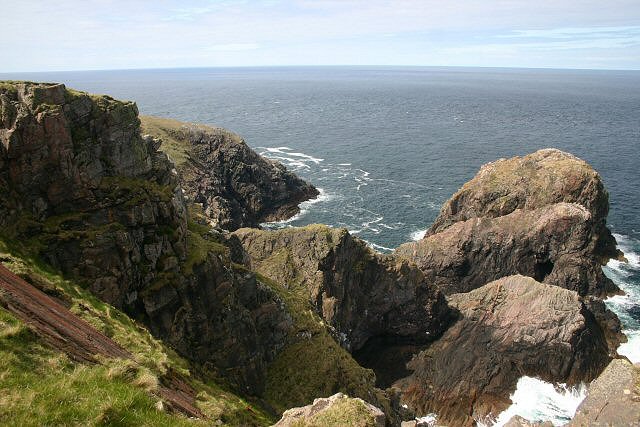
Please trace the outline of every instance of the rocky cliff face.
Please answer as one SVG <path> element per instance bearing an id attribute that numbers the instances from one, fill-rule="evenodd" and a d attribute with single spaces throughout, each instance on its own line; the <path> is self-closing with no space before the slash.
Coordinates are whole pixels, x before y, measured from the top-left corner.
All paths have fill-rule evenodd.
<path id="1" fill-rule="evenodd" d="M 144 320 L 155 334 L 173 344 L 178 351 L 206 368 L 220 372 L 254 393 L 262 388 L 268 363 L 283 345 L 292 322 L 279 297 L 251 273 L 235 271 L 225 254 L 226 249 L 204 227 L 189 219 L 188 210 L 172 166 L 165 154 L 157 151 L 158 141 L 140 136 L 140 125 L 135 104 L 68 90 L 60 84 L 2 83 L 0 87 L 0 170 L 2 235 L 31 255 L 36 255 L 69 276 L 77 278 L 101 299 Z"/>
<path id="2" fill-rule="evenodd" d="M 588 426 L 624 426 L 638 425 L 640 421 L 640 365 L 634 365 L 625 359 L 614 359 L 597 379 L 590 384 L 587 396 L 578 408 L 573 419 L 568 425 L 569 427 Z"/>
<path id="3" fill-rule="evenodd" d="M 445 203 L 427 234 L 434 234 L 442 231 L 454 223 L 476 217 L 499 217 L 510 213 L 517 209 L 529 210 L 561 202 L 574 203 L 584 206 L 592 215 L 594 221 L 603 228 L 608 213 L 608 195 L 598 173 L 584 161 L 572 155 L 556 149 L 544 149 L 525 156 L 500 160 L 484 165 L 473 179 L 468 182 Z M 615 242 L 607 231 L 602 228 L 602 239 L 600 247 L 603 255 L 616 254 Z"/>
<path id="4" fill-rule="evenodd" d="M 471 292 L 451 295 L 447 301 L 460 312 L 460 320 L 447 330 L 444 335 L 427 349 L 414 357 L 408 366 L 415 371 L 411 376 L 397 384 L 404 390 L 403 399 L 422 414 L 433 412 L 438 413 L 438 421 L 447 425 L 474 425 L 474 420 L 481 420 L 489 414 L 498 414 L 510 404 L 509 396 L 515 389 L 518 379 L 523 375 L 536 376 L 550 382 L 564 382 L 572 384 L 593 379 L 607 365 L 623 337 L 620 333 L 607 336 L 607 325 L 600 322 L 604 309 L 602 305 L 591 306 L 580 298 L 575 292 L 544 284 L 523 276 L 511 276 L 490 283 Z"/>
<path id="5" fill-rule="evenodd" d="M 583 161 L 569 154 L 553 149 L 545 149 L 529 155 L 487 164 L 444 205 L 439 216 L 422 240 L 401 245 L 395 253 L 414 262 L 446 293 L 466 292 L 493 280 L 512 274 L 523 274 L 544 282 L 577 291 L 581 295 L 607 296 L 621 291 L 602 273 L 601 266 L 613 257 L 620 257 L 615 240 L 606 226 L 606 216 L 608 212 L 608 195 L 597 172 Z"/>
<path id="6" fill-rule="evenodd" d="M 289 171 L 280 163 L 261 157 L 248 147 L 241 137 L 224 129 L 179 122 L 172 120 L 142 116 L 143 131 L 162 140 L 161 150 L 165 151 L 176 164 L 182 186 L 188 199 L 201 205 L 214 226 L 229 230 L 245 227 L 256 227 L 263 222 L 287 219 L 299 212 L 298 203 L 318 196 L 318 190 Z"/>
<path id="7" fill-rule="evenodd" d="M 421 271 L 405 261 L 375 253 L 360 240 L 351 236 L 345 229 L 333 229 L 326 226 L 315 225 L 302 228 L 295 228 L 273 231 L 242 229 L 234 233 L 244 251 L 244 263 L 250 268 L 292 289 L 301 289 L 322 318 L 335 329 L 337 337 L 347 349 L 354 351 L 360 349 L 372 337 L 384 337 L 415 342 L 428 342 L 442 333 L 452 317 L 442 294 L 426 280 Z"/>
<path id="8" fill-rule="evenodd" d="M 620 290 L 603 274 L 597 254 L 597 226 L 590 211 L 574 203 L 558 203 L 531 210 L 518 209 L 506 215 L 493 218 L 487 217 L 478 217 L 454 223 L 439 233 L 432 234 L 419 241 L 402 244 L 394 254 L 415 262 L 423 271 L 431 283 L 435 284 L 446 294 L 471 291 L 491 281 L 509 275 L 520 274 L 534 278 L 539 281 L 576 291 L 581 295 L 607 296 Z"/>

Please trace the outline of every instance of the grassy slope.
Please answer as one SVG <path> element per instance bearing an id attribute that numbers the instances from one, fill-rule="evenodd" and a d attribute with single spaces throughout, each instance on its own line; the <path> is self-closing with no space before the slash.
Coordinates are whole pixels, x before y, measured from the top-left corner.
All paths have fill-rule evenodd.
<path id="1" fill-rule="evenodd" d="M 161 151 L 165 152 L 178 168 L 187 161 L 191 147 L 191 143 L 184 138 L 180 131 L 185 126 L 196 129 L 202 130 L 212 134 L 218 134 L 222 136 L 227 140 L 239 143 L 243 140 L 239 136 L 225 129 L 198 124 L 182 122 L 172 119 L 139 115 L 141 123 L 141 134 L 148 134 L 162 139 Z"/>
<path id="2" fill-rule="evenodd" d="M 148 331 L 114 308 L 96 299 L 79 286 L 60 277 L 35 261 L 21 258 L 11 251 L 4 242 L 0 241 L 0 260 L 6 267 L 49 294 L 71 303 L 71 310 L 134 354 L 137 364 L 115 360 L 106 360 L 100 365 L 86 365 L 70 361 L 65 354 L 47 347 L 38 338 L 4 309 L 0 309 L 0 425 L 210 425 L 211 421 L 191 420 L 179 415 L 169 414 L 157 409 L 159 399 L 151 393 L 157 385 L 158 378 L 170 368 L 185 374 L 198 392 L 198 405 L 209 418 L 230 425 L 268 425 L 274 420 L 257 406 L 220 387 L 212 382 L 203 383 L 189 375 L 188 363 L 151 336 Z"/>

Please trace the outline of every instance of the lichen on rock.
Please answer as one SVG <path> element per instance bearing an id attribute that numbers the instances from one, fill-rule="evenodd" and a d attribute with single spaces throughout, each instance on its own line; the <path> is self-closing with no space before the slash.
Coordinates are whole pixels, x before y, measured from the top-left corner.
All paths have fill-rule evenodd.
<path id="1" fill-rule="evenodd" d="M 543 284 L 525 276 L 508 276 L 470 292 L 451 295 L 447 301 L 460 312 L 460 318 L 442 337 L 416 356 L 408 365 L 414 374 L 396 384 L 404 390 L 403 399 L 420 414 L 437 412 L 439 421 L 456 425 L 474 425 L 474 419 L 483 419 L 491 414 L 496 415 L 510 405 L 509 396 L 515 390 L 518 379 L 523 375 L 535 376 L 549 382 L 573 384 L 594 379 L 616 354 L 615 350 L 624 337 L 619 331 L 616 336 L 607 338 L 603 325 L 596 320 L 603 315 L 596 312 L 600 307 L 591 308 L 577 293 L 559 287 Z"/>
<path id="2" fill-rule="evenodd" d="M 318 196 L 318 190 L 289 171 L 279 162 L 263 158 L 249 148 L 240 136 L 224 129 L 147 116 L 141 116 L 143 132 L 160 139 L 160 150 L 165 152 L 174 160 L 181 184 L 187 196 L 190 200 L 203 206 L 204 211 L 214 226 L 233 231 L 242 227 L 257 227 L 260 223 L 287 219 L 299 212 L 298 204 L 304 201 Z"/>

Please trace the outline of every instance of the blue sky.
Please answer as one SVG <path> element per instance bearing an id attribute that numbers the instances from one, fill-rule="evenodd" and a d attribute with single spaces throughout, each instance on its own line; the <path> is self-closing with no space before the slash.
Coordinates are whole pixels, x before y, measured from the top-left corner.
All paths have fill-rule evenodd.
<path id="1" fill-rule="evenodd" d="M 27 0 L 0 0 L 0 72 L 181 67 L 294 65 L 404 65 L 640 69 L 640 0 L 595 0 L 574 1 L 552 0 L 275 0 L 144 1 L 140 0 L 58 0 L 54 2 Z"/>

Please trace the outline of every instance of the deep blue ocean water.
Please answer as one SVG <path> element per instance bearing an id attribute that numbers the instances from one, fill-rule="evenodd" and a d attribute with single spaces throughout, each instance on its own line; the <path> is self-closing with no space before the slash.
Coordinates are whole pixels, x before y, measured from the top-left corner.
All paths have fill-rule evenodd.
<path id="1" fill-rule="evenodd" d="M 610 194 L 609 223 L 631 263 L 610 263 L 604 271 L 628 293 L 607 302 L 619 315 L 630 338 L 623 353 L 640 363 L 640 264 L 640 215 L 637 207 L 640 197 L 640 71 L 612 71 L 388 67 L 285 67 L 281 68 L 233 68 L 0 74 L 0 79 L 23 79 L 62 82 L 73 88 L 136 101 L 141 113 L 221 126 L 237 132 L 261 154 L 279 160 L 323 191 L 319 201 L 304 204 L 301 214 L 285 224 L 270 224 L 273 228 L 317 222 L 346 227 L 380 251 L 387 251 L 413 238 L 430 225 L 445 200 L 476 173 L 481 165 L 499 158 L 526 154 L 541 148 L 555 147 L 578 155 L 599 171 Z"/>

